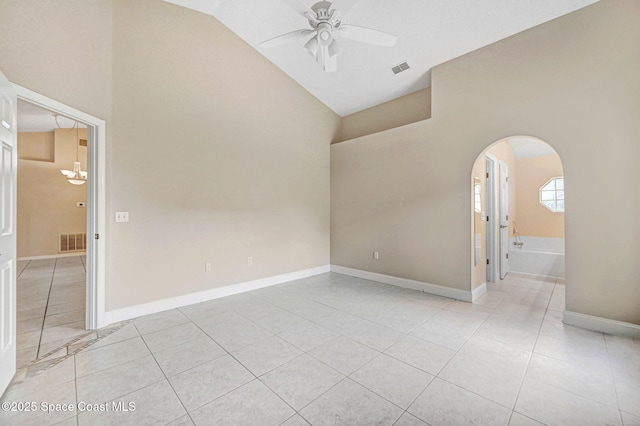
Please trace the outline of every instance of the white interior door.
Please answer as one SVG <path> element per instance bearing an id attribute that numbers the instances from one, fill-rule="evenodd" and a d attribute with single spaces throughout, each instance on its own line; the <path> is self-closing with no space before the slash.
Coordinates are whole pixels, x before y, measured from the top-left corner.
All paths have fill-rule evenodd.
<path id="1" fill-rule="evenodd" d="M 16 176 L 17 154 L 16 111 L 17 99 L 15 91 L 4 75 L 0 71 L 0 394 L 4 392 L 15 374 L 16 368 L 16 241 L 15 225 L 16 207 Z"/>
<path id="2" fill-rule="evenodd" d="M 508 259 L 509 245 L 508 220 L 508 167 L 506 163 L 499 161 L 499 235 L 500 257 L 500 278 L 503 279 L 509 271 Z"/>
<path id="3" fill-rule="evenodd" d="M 497 277 L 496 264 L 496 235 L 495 226 L 496 222 L 495 193 L 495 161 L 493 157 L 486 156 L 486 228 L 485 232 L 486 238 L 486 282 L 495 282 Z"/>

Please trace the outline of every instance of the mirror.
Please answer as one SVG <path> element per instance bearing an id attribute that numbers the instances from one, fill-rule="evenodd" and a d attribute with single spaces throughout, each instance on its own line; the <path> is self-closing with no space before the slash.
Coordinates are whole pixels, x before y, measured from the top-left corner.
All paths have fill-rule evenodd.
<path id="1" fill-rule="evenodd" d="M 482 190 L 480 178 L 474 176 L 473 183 L 474 205 L 474 254 L 475 252 L 474 260 L 474 264 L 477 265 L 481 262 L 482 252 L 483 224 L 484 226 L 482 215 Z"/>

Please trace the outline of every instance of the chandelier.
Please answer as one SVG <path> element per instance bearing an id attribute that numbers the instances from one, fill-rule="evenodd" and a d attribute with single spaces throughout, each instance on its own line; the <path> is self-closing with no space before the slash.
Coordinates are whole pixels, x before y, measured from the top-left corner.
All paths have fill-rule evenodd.
<path id="1" fill-rule="evenodd" d="M 81 185 L 87 182 L 87 172 L 81 170 L 81 164 L 79 160 L 79 148 L 80 144 L 79 133 L 79 123 L 76 121 L 74 125 L 76 132 L 76 160 L 73 165 L 73 170 L 59 170 L 67 179 L 69 183 L 76 185 Z M 57 115 L 55 118 L 57 124 Z"/>

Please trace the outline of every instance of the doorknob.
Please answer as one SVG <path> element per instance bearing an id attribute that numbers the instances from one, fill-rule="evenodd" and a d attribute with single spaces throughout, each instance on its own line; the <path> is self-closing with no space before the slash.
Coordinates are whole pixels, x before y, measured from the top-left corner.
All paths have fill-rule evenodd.
<path id="1" fill-rule="evenodd" d="M 500 225 L 500 229 L 503 229 L 508 227 L 508 225 Z"/>

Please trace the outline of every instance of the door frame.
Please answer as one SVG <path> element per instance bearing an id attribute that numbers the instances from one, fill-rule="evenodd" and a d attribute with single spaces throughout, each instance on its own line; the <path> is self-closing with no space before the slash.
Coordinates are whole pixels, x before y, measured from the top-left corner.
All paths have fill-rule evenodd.
<path id="1" fill-rule="evenodd" d="M 508 185 L 509 185 L 508 180 L 509 172 L 507 163 L 501 160 L 498 160 L 498 216 L 497 220 L 498 242 L 498 250 L 500 262 L 499 265 L 499 273 L 500 279 L 504 279 L 509 272 L 508 258 L 509 248 L 509 224 Z M 504 176 L 507 189 L 504 191 L 502 182 L 504 169 Z M 504 236 L 503 227 L 504 226 L 506 227 L 506 242 Z M 503 215 L 506 224 L 507 225 L 502 225 Z"/>
<path id="2" fill-rule="evenodd" d="M 87 181 L 87 253 L 86 276 L 86 329 L 93 330 L 106 325 L 105 316 L 106 258 L 106 193 L 105 189 L 106 139 L 106 125 L 105 121 L 16 84 L 12 83 L 17 93 L 18 100 L 23 100 L 80 122 L 87 126 L 87 170 L 89 171 Z"/>
<path id="3" fill-rule="evenodd" d="M 486 213 L 487 217 L 486 228 L 486 255 L 487 259 L 486 274 L 486 278 L 487 282 L 496 282 L 500 280 L 497 272 L 496 263 L 496 199 L 495 192 L 496 194 L 496 170 L 497 158 L 489 153 L 485 153 L 485 170 L 487 174 L 486 183 Z M 489 163 L 492 166 L 488 167 Z"/>

